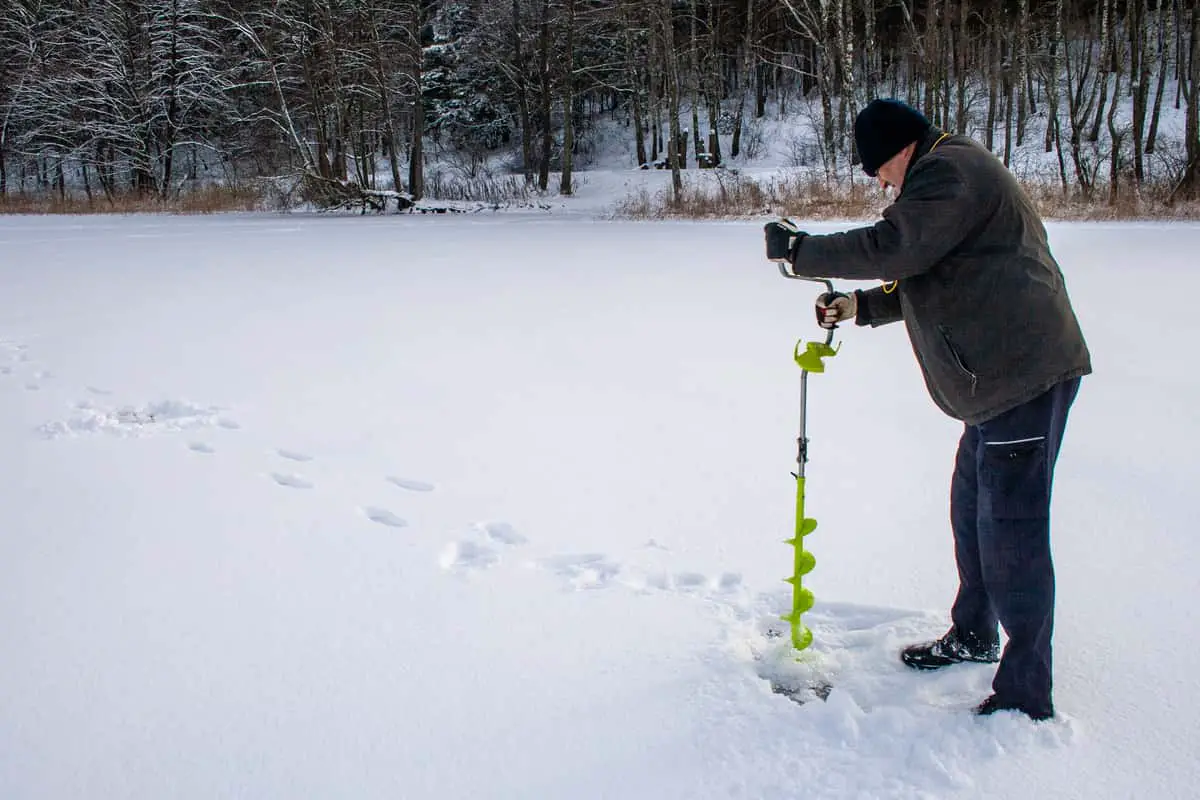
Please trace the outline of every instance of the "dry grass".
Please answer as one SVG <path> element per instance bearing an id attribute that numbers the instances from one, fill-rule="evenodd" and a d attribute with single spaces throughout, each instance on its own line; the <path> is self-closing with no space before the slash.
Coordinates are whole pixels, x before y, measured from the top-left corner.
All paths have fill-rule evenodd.
<path id="1" fill-rule="evenodd" d="M 889 201 L 873 184 L 832 182 L 813 177 L 781 177 L 759 180 L 731 172 L 720 171 L 706 174 L 703 179 L 686 183 L 680 200 L 674 201 L 669 190 L 653 193 L 641 188 L 620 202 L 615 211 L 616 217 L 634 219 L 686 218 L 690 219 L 755 217 L 774 215 L 810 220 L 830 219 L 851 220 L 876 218 Z M 1129 187 L 1123 187 L 1115 203 L 1110 203 L 1106 186 L 1090 198 L 1079 194 L 1065 195 L 1058 185 L 1027 181 L 1025 186 L 1046 219 L 1079 220 L 1200 219 L 1200 202 L 1170 203 L 1167 187 L 1146 186 L 1137 194 Z"/>
<path id="2" fill-rule="evenodd" d="M 253 189 L 218 186 L 208 186 L 181 194 L 177 197 L 164 200 L 156 196 L 120 195 L 110 199 L 98 194 L 89 200 L 86 196 L 67 195 L 64 199 L 56 193 L 40 194 L 14 194 L 0 195 L 0 214 L 122 214 L 155 213 L 198 214 L 259 210 L 263 208 L 262 192 Z"/>
<path id="3" fill-rule="evenodd" d="M 809 219 L 842 219 L 863 217 L 877 212 L 885 202 L 879 192 L 864 184 L 837 185 L 812 178 L 786 177 L 758 180 L 732 172 L 716 171 L 705 174 L 703 181 L 686 183 L 679 201 L 673 201 L 669 189 L 653 194 L 642 188 L 619 203 L 616 216 L 635 219 L 740 217 L 768 214 L 788 215 Z"/>
<path id="4" fill-rule="evenodd" d="M 1026 184 L 1025 188 L 1037 203 L 1040 212 L 1047 219 L 1084 221 L 1091 220 L 1200 220 L 1200 202 L 1192 201 L 1171 202 L 1169 188 L 1162 186 L 1146 186 L 1136 193 L 1132 187 L 1122 187 L 1115 202 L 1110 201 L 1107 187 L 1103 187 L 1090 198 L 1080 193 L 1064 194 L 1060 185 Z"/>

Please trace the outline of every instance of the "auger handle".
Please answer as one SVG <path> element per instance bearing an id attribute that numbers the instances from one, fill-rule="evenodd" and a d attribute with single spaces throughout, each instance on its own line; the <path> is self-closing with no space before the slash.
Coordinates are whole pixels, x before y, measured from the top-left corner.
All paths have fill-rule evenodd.
<path id="1" fill-rule="evenodd" d="M 777 262 L 780 273 L 783 277 L 790 279 L 801 280 L 820 283 L 824 285 L 830 294 L 835 294 L 836 291 L 830 279 L 804 276 L 798 275 L 788 269 L 788 262 L 781 260 Z M 825 342 L 826 345 L 831 345 L 833 340 L 834 332 L 837 326 L 835 325 L 828 329 L 827 336 Z"/>
<path id="2" fill-rule="evenodd" d="M 816 282 L 824 284 L 831 293 L 835 291 L 831 280 L 827 278 L 811 277 L 798 275 L 788 269 L 788 263 L 784 260 L 777 261 L 779 270 L 782 276 L 786 278 Z"/>

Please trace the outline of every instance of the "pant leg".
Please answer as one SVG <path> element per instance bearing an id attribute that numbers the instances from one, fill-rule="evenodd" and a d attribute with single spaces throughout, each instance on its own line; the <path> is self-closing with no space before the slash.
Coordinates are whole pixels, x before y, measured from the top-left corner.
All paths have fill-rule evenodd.
<path id="1" fill-rule="evenodd" d="M 978 452 L 981 439 L 979 431 L 975 426 L 965 426 L 958 448 L 951 486 L 950 510 L 959 585 L 951 614 L 954 630 L 962 641 L 974 647 L 987 648 L 998 641 L 997 621 L 985 583 L 980 555 L 978 519 Z"/>
<path id="2" fill-rule="evenodd" d="M 1049 534 L 1050 504 L 1053 472 L 1065 427 L 1068 410 L 1079 388 L 1079 379 L 1064 382 L 1027 403 L 979 426 L 981 438 L 978 454 L 979 486 L 978 518 L 981 564 L 985 584 L 1000 622 L 1009 638 L 993 683 L 993 690 L 1002 700 L 1035 712 L 1052 713 L 1052 640 L 1055 585 Z"/>

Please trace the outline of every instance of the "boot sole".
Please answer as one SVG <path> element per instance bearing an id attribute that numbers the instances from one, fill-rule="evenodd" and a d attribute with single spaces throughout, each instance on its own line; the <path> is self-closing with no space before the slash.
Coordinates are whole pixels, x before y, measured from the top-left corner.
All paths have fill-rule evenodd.
<path id="1" fill-rule="evenodd" d="M 907 667 L 920 671 L 934 671 L 959 664 L 967 663 L 988 664 L 993 664 L 998 663 L 998 659 L 960 659 L 938 664 L 923 663 L 919 661 L 911 660 L 902 655 L 900 659 Z"/>

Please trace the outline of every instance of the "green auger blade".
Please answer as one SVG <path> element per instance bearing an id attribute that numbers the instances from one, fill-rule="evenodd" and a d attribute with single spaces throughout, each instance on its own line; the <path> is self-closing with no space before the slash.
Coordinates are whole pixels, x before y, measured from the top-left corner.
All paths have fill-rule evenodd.
<path id="1" fill-rule="evenodd" d="M 802 518 L 798 527 L 797 537 L 805 537 L 817 530 L 818 524 L 815 519 L 807 518 Z"/>
<path id="2" fill-rule="evenodd" d="M 792 645 L 795 650 L 800 651 L 805 649 L 810 646 L 813 640 L 813 634 L 811 630 L 801 622 L 799 614 L 793 615 L 789 614 L 780 618 L 784 621 L 788 623 L 790 627 Z"/>
<path id="3" fill-rule="evenodd" d="M 802 353 L 800 348 L 803 341 L 797 343 L 794 352 L 794 360 L 804 371 L 814 373 L 823 373 L 825 369 L 824 358 L 836 356 L 838 349 L 822 342 L 809 342 Z"/>

